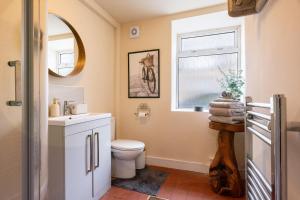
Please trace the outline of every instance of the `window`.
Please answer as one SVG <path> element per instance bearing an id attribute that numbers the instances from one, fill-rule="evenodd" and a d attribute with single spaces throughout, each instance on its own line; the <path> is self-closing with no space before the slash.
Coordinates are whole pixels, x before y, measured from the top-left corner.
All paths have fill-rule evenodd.
<path id="1" fill-rule="evenodd" d="M 210 102 L 219 96 L 222 90 L 218 81 L 222 78 L 219 68 L 224 71 L 233 70 L 237 70 L 241 64 L 241 45 L 240 26 L 232 27 L 190 33 L 178 34 L 177 39 L 176 68 L 176 109 L 191 109 L 197 106 L 201 106 L 207 109 Z"/>
<path id="2" fill-rule="evenodd" d="M 74 51 L 72 50 L 61 50 L 56 52 L 57 54 L 57 68 L 58 74 L 65 76 L 66 75 L 70 74 L 74 69 Z"/>

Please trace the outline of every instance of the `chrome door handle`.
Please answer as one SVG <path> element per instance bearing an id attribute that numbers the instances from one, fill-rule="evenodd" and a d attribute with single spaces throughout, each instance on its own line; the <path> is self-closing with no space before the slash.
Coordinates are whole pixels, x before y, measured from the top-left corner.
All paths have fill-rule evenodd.
<path id="1" fill-rule="evenodd" d="M 95 165 L 95 169 L 99 167 L 100 161 L 99 160 L 100 156 L 99 155 L 100 151 L 99 146 L 99 132 L 96 132 L 95 134 L 95 138 L 97 135 L 97 164 Z"/>
<path id="2" fill-rule="evenodd" d="M 92 170 L 92 166 L 93 160 L 92 155 L 93 157 L 92 149 L 93 151 L 92 142 L 92 135 L 88 135 L 86 139 L 86 174 L 90 173 Z M 90 145 L 88 149 L 88 141 Z M 90 152 L 89 157 L 88 155 L 88 151 Z M 88 163 L 88 156 L 90 160 L 89 161 Z"/>
<path id="3" fill-rule="evenodd" d="M 21 67 L 21 62 L 17 60 L 13 61 L 9 61 L 8 64 L 9 67 L 14 67 L 15 69 L 15 100 L 13 100 L 7 101 L 7 105 L 10 106 L 21 106 L 22 104 L 22 95 L 21 84 L 22 80 Z"/>

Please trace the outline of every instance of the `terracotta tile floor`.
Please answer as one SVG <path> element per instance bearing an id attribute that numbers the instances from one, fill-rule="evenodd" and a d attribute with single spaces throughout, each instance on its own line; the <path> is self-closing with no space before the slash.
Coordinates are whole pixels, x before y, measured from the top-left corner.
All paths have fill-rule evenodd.
<path id="1" fill-rule="evenodd" d="M 171 200 L 245 200 L 245 198 L 233 198 L 221 196 L 214 193 L 210 189 L 208 176 L 203 174 L 192 172 L 164 168 L 152 167 L 166 172 L 170 174 L 169 175 L 165 182 L 160 189 L 159 194 L 158 192 L 158 197 L 162 197 Z M 147 195 L 136 192 L 123 189 L 115 187 L 112 187 L 108 192 L 101 200 L 147 200 Z"/>

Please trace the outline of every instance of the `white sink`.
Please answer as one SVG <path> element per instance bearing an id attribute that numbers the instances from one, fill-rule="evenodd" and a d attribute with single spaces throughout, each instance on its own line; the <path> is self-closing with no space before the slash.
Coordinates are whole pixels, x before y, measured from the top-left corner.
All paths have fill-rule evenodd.
<path id="1" fill-rule="evenodd" d="M 76 124 L 99 119 L 107 118 L 111 117 L 111 113 L 86 113 L 88 114 L 72 115 L 63 116 L 55 117 L 49 117 L 48 120 L 48 125 L 59 126 L 66 126 Z"/>

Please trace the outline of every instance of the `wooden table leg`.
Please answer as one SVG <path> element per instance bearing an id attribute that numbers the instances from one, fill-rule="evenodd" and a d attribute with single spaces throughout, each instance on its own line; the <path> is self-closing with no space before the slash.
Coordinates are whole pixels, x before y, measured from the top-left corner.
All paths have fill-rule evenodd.
<path id="1" fill-rule="evenodd" d="M 218 149 L 216 153 L 215 157 L 210 166 L 209 174 L 210 178 L 210 184 L 212 188 L 216 193 L 224 195 L 229 195 L 235 197 L 241 197 L 243 194 L 243 188 L 240 176 L 234 151 L 234 132 L 226 131 L 223 130 L 219 132 L 218 141 Z"/>

